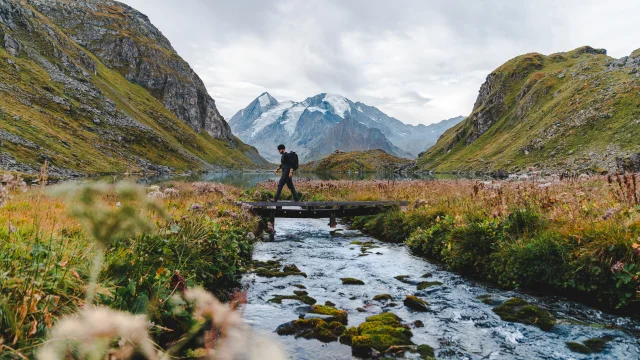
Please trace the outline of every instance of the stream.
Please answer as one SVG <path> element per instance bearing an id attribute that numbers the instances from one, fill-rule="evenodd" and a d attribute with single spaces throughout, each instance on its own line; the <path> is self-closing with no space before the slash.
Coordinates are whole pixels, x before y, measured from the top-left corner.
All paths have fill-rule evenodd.
<path id="1" fill-rule="evenodd" d="M 305 305 L 295 300 L 285 300 L 280 304 L 268 302 L 274 295 L 289 295 L 299 289 L 292 285 L 303 285 L 308 293 L 319 305 L 331 300 L 337 308 L 348 311 L 348 326 L 356 326 L 365 321 L 366 317 L 389 310 L 410 324 L 417 320 L 424 322 L 424 327 L 411 327 L 413 343 L 433 346 L 437 359 L 640 359 L 640 340 L 636 337 L 640 332 L 640 323 L 627 318 L 611 315 L 578 303 L 555 297 L 536 297 L 521 292 L 501 290 L 495 287 L 463 278 L 423 259 L 411 255 L 406 246 L 381 242 L 341 225 L 331 230 L 324 219 L 277 219 L 275 241 L 255 244 L 254 260 L 281 260 L 283 264 L 295 264 L 307 277 L 295 276 L 269 278 L 248 274 L 244 276 L 242 282 L 247 291 L 247 303 L 244 309 L 244 317 L 254 331 L 268 335 L 280 342 L 292 359 L 352 359 L 351 348 L 338 342 L 327 343 L 290 336 L 278 336 L 274 331 L 279 325 L 297 319 Z M 551 332 L 545 332 L 533 326 L 503 321 L 491 309 L 506 299 L 517 296 L 547 309 L 559 320 Z M 586 354 L 572 352 L 565 343 L 569 341 L 579 341 L 608 335 L 613 338 L 602 353 Z M 403 306 L 403 299 L 412 293 L 430 303 L 430 312 L 415 312 Z M 427 280 L 443 283 L 418 292 L 415 285 L 426 272 L 432 274 Z M 362 256 L 360 246 L 351 244 L 355 241 L 372 241 L 379 247 L 368 250 L 369 255 Z M 377 294 L 391 294 L 395 306 L 371 300 Z M 351 277 L 364 281 L 365 286 L 343 285 L 340 278 Z M 496 304 L 488 305 L 477 298 L 489 293 Z M 394 278 L 400 275 L 410 275 L 407 284 Z M 407 358 L 416 358 L 416 354 L 406 354 Z"/>

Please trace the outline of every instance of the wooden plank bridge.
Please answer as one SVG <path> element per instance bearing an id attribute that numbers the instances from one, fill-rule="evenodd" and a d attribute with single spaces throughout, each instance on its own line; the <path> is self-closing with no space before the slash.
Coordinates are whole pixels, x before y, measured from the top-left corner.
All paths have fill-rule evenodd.
<path id="1" fill-rule="evenodd" d="M 251 207 L 253 212 L 274 224 L 277 217 L 284 218 L 330 218 L 330 225 L 333 229 L 337 224 L 336 219 L 340 218 L 378 214 L 394 207 L 406 206 L 410 203 L 406 201 L 350 201 L 342 202 L 330 201 L 320 202 L 314 201 L 304 202 L 281 201 L 277 202 L 238 202 L 237 205 L 247 205 Z"/>

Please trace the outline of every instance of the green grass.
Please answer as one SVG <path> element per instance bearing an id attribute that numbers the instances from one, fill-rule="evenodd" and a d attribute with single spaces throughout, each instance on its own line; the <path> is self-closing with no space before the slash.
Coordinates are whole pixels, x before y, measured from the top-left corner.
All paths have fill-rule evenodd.
<path id="1" fill-rule="evenodd" d="M 392 171 L 400 166 L 409 164 L 410 159 L 399 158 L 389 154 L 382 150 L 369 150 L 367 151 L 357 151 L 334 154 L 329 155 L 323 159 L 304 164 L 300 168 L 301 171 L 311 171 L 323 173 L 346 173 L 361 172 L 365 173 L 386 172 Z"/>

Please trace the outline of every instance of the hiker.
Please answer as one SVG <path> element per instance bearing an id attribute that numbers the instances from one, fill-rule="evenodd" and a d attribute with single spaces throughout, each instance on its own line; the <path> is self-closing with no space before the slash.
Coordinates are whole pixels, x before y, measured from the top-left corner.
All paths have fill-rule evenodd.
<path id="1" fill-rule="evenodd" d="M 292 179 L 294 170 L 297 170 L 298 166 L 298 155 L 294 152 L 286 152 L 285 145 L 281 144 L 277 148 L 281 156 L 281 164 L 274 172 L 276 175 L 279 170 L 282 170 L 282 175 L 279 181 L 277 191 L 274 198 L 270 199 L 271 202 L 277 202 L 280 196 L 282 190 L 285 184 L 287 185 L 291 192 L 296 203 L 299 199 L 298 195 L 294 187 Z"/>

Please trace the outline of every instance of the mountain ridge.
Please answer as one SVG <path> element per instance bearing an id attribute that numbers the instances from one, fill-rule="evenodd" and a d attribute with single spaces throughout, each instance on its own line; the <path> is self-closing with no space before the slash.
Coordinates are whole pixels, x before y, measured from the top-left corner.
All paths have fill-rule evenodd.
<path id="1" fill-rule="evenodd" d="M 602 173 L 620 171 L 640 171 L 640 144 L 637 140 L 640 134 L 640 50 L 636 50 L 629 56 L 617 59 L 606 55 L 606 50 L 584 46 L 574 50 L 546 55 L 535 53 L 524 54 L 508 61 L 488 75 L 480 90 L 473 111 L 467 119 L 443 133 L 437 144 L 417 159 L 419 169 L 441 172 L 498 172 L 507 173 L 526 172 L 532 169 L 556 172 Z"/>
<path id="2" fill-rule="evenodd" d="M 358 151 L 380 149 L 400 157 L 414 157 L 436 142 L 437 138 L 444 129 L 462 120 L 461 116 L 442 123 L 426 126 L 409 125 L 387 115 L 378 109 L 360 102 L 354 102 L 338 94 L 322 93 L 308 98 L 300 102 L 290 101 L 280 102 L 267 92 L 263 92 L 245 107 L 237 112 L 229 121 L 230 126 L 240 139 L 257 147 L 263 156 L 272 161 L 277 161 L 277 155 L 274 150 L 278 143 L 283 143 L 292 148 L 296 147 L 303 161 L 317 160 L 337 150 L 348 151 Z"/>
<path id="3" fill-rule="evenodd" d="M 127 78 L 125 69 L 107 66 L 99 57 L 73 40 L 67 33 L 72 33 L 78 39 L 85 31 L 110 35 L 103 48 L 118 47 L 113 43 L 126 44 L 132 48 L 160 48 L 152 38 L 137 34 L 136 40 L 127 41 L 133 36 L 110 28 L 129 21 L 137 21 L 143 25 L 129 24 L 129 29 L 150 24 L 136 19 L 147 17 L 125 5 L 110 0 L 90 0 L 81 3 L 56 0 L 32 0 L 21 2 L 13 0 L 0 0 L 0 59 L 0 169 L 36 173 L 45 159 L 49 164 L 50 173 L 64 177 L 104 173 L 147 171 L 163 172 L 231 168 L 254 168 L 267 164 L 254 147 L 248 146 L 232 135 L 227 123 L 218 114 L 212 99 L 208 101 L 195 82 L 198 77 L 169 45 L 162 50 L 190 77 L 177 77 L 159 55 L 152 60 L 137 61 L 135 56 L 128 59 L 147 69 L 156 69 L 139 78 L 166 84 L 154 93 L 152 85 Z M 84 19 L 83 26 L 73 31 L 64 29 L 38 9 L 56 18 L 67 12 L 74 13 L 65 19 Z M 158 32 L 154 36 L 163 36 Z"/>

